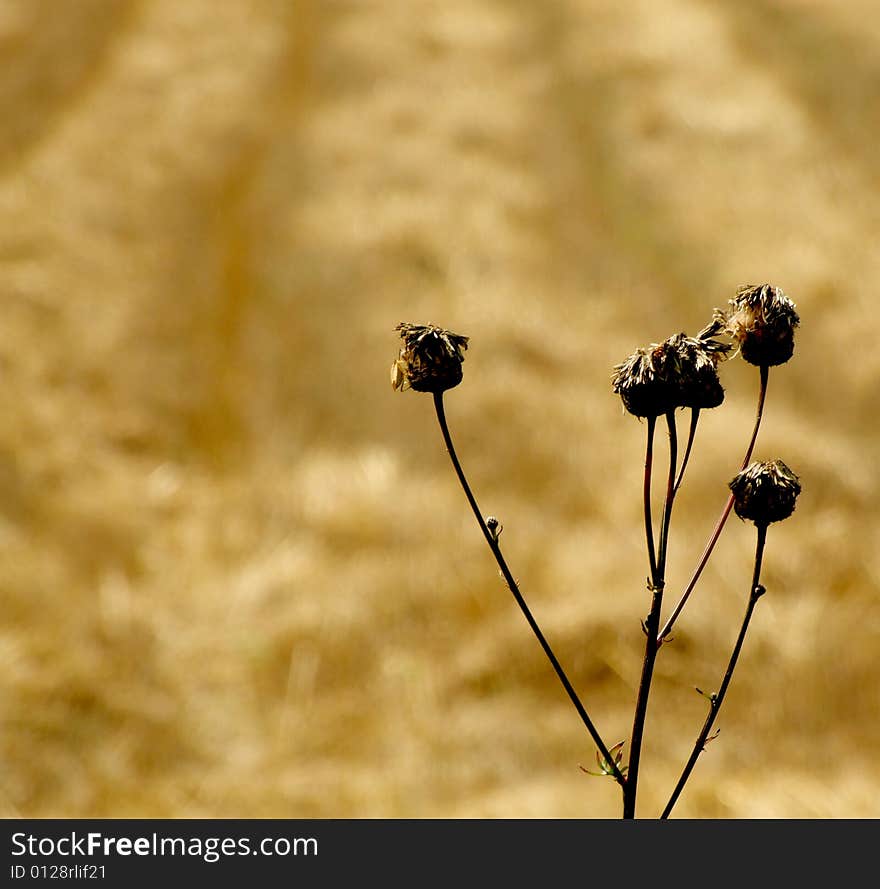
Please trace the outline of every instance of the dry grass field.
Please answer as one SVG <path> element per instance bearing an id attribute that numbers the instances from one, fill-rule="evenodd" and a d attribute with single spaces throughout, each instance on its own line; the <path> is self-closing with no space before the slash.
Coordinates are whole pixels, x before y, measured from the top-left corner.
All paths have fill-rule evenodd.
<path id="1" fill-rule="evenodd" d="M 457 485 L 427 395 L 392 393 L 388 380 L 399 321 L 433 322 L 471 337 L 462 384 L 445 399 L 452 432 L 482 508 L 503 520 L 505 552 L 537 617 L 609 745 L 628 736 L 644 646 L 639 624 L 649 606 L 640 500 L 645 426 L 623 412 L 610 387 L 611 368 L 641 344 L 700 329 L 741 283 L 772 281 L 795 300 L 802 320 L 793 361 L 773 371 L 756 459 L 784 458 L 805 488 L 793 519 L 770 528 L 761 601 L 713 741 L 674 811 L 680 817 L 848 818 L 880 816 L 880 548 L 877 291 L 880 280 L 880 21 L 870 0 L 619 0 L 2 0 L 0 12 L 0 607 L 0 814 L 19 817 L 617 817 L 619 788 L 578 770 L 594 761 L 590 741 L 502 582 Z M 643 753 L 638 815 L 657 816 L 673 787 L 706 712 L 693 687 L 717 688 L 746 603 L 755 530 L 734 518 L 657 667 Z M 682 587 L 719 512 L 750 435 L 758 371 L 737 359 L 721 367 L 727 402 L 706 415 L 673 521 L 669 599 Z"/>

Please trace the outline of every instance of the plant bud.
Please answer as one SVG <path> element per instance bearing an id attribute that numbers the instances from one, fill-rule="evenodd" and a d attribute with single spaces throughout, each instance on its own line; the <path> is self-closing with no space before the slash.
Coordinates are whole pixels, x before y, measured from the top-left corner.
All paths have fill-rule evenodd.
<path id="1" fill-rule="evenodd" d="M 734 496 L 734 508 L 737 515 L 744 520 L 751 520 L 757 525 L 766 526 L 773 522 L 784 520 L 794 512 L 796 500 L 801 492 L 801 486 L 798 478 L 786 464 L 780 460 L 768 462 L 754 462 L 741 472 L 728 484 Z"/>
<path id="2" fill-rule="evenodd" d="M 711 408 L 722 404 L 724 394 L 715 367 L 731 347 L 709 338 L 693 338 L 679 332 L 661 343 L 638 349 L 623 363 L 615 367 L 612 382 L 613 391 L 619 394 L 627 411 L 638 417 L 658 416 L 678 407 Z"/>
<path id="3" fill-rule="evenodd" d="M 403 391 L 411 387 L 414 391 L 439 393 L 458 385 L 462 379 L 462 363 L 469 338 L 433 325 L 416 325 L 402 322 L 395 327 L 404 343 L 398 357 L 391 367 L 391 381 L 393 389 Z"/>
<path id="4" fill-rule="evenodd" d="M 677 406 L 693 408 L 706 409 L 717 407 L 723 402 L 724 394 L 717 372 L 717 364 L 732 347 L 708 338 L 703 339 L 688 337 L 683 334 L 678 334 L 666 341 L 670 344 L 674 370 L 673 381 L 677 389 Z"/>
<path id="5" fill-rule="evenodd" d="M 727 329 L 738 345 L 743 359 L 749 363 L 759 366 L 773 366 L 785 363 L 791 358 L 794 348 L 794 331 L 800 320 L 793 303 L 779 288 L 769 284 L 743 286 L 730 302 L 730 308 L 726 315 Z"/>

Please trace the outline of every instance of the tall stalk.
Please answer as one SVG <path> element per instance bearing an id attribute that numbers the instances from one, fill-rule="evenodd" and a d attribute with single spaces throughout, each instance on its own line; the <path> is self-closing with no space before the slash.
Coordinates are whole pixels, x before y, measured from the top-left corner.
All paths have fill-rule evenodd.
<path id="1" fill-rule="evenodd" d="M 654 418 L 648 417 L 648 442 L 646 453 L 644 506 L 646 527 L 646 537 L 652 571 L 650 587 L 652 594 L 651 610 L 645 622 L 646 646 L 635 711 L 631 738 L 628 771 L 624 793 L 623 818 L 630 819 L 635 818 L 635 810 L 642 743 L 653 671 L 659 645 L 657 638 L 665 579 L 665 571 L 671 515 L 675 493 L 675 484 L 677 461 L 677 434 L 674 409 L 665 413 L 669 437 L 669 465 L 659 541 L 658 552 L 654 557 L 650 499 L 650 489 L 652 445 Z"/>
<path id="2" fill-rule="evenodd" d="M 621 787 L 625 787 L 626 779 L 605 744 L 525 601 L 501 551 L 497 536 L 490 531 L 475 499 L 456 453 L 446 419 L 442 392 L 434 392 L 434 403 L 438 421 L 446 447 L 457 476 L 469 504 L 506 583 L 532 631 L 537 639 L 603 759 L 609 771 Z"/>
<path id="3" fill-rule="evenodd" d="M 760 575 L 767 530 L 767 525 L 757 525 L 757 540 L 755 560 L 749 599 L 743 622 L 721 685 L 718 692 L 709 697 L 710 709 L 693 749 L 670 799 L 661 816 L 662 820 L 668 818 L 684 787 L 707 741 L 731 681 L 743 644 L 756 603 L 766 590 L 760 584 Z"/>
<path id="4" fill-rule="evenodd" d="M 698 563 L 679 601 L 657 637 L 660 645 L 668 635 L 696 585 L 710 557 L 726 523 L 734 504 L 734 498 L 732 493 L 728 498 Z M 766 396 L 769 374 L 769 367 L 763 364 L 760 368 L 760 386 L 755 424 L 741 467 L 742 470 L 749 464 L 757 438 L 761 423 Z"/>

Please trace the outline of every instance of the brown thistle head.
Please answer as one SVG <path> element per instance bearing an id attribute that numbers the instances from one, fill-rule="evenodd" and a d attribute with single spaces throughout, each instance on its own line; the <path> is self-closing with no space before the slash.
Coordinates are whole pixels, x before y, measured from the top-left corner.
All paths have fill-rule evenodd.
<path id="1" fill-rule="evenodd" d="M 458 385 L 462 379 L 462 365 L 469 338 L 433 325 L 419 325 L 402 322 L 395 327 L 403 341 L 398 357 L 391 366 L 391 381 L 393 389 L 403 391 L 411 387 L 414 391 L 439 393 Z"/>
<path id="2" fill-rule="evenodd" d="M 612 377 L 612 390 L 620 396 L 626 411 L 638 417 L 654 417 L 664 414 L 676 406 L 673 388 L 670 384 L 669 359 L 669 346 L 665 343 L 654 343 L 638 349 L 623 362 L 615 367 Z"/>
<path id="3" fill-rule="evenodd" d="M 773 366 L 785 363 L 791 358 L 794 350 L 794 331 L 800 320 L 793 303 L 780 288 L 768 284 L 742 286 L 734 299 L 730 300 L 727 314 L 720 313 L 725 319 L 727 330 L 737 343 L 742 357 L 749 363 L 759 366 Z"/>
<path id="4" fill-rule="evenodd" d="M 678 407 L 707 408 L 715 407 L 722 403 L 724 395 L 717 373 L 717 365 L 731 347 L 710 337 L 719 330 L 711 325 L 695 337 L 689 337 L 683 333 L 676 334 L 661 343 L 638 349 L 625 361 L 615 367 L 612 382 L 613 391 L 620 395 L 626 410 L 638 417 L 658 416 Z"/>
<path id="5" fill-rule="evenodd" d="M 754 462 L 741 472 L 728 484 L 734 496 L 734 510 L 741 519 L 753 521 L 756 525 L 765 527 L 771 523 L 783 520 L 790 516 L 794 510 L 797 498 L 801 492 L 801 486 L 798 478 L 782 460 L 766 462 Z"/>
<path id="6" fill-rule="evenodd" d="M 677 398 L 678 406 L 692 408 L 707 409 L 717 407 L 723 402 L 724 394 L 717 371 L 717 365 L 732 347 L 711 338 L 707 329 L 696 337 L 689 337 L 684 334 L 677 334 L 669 340 L 675 380 L 678 394 Z"/>

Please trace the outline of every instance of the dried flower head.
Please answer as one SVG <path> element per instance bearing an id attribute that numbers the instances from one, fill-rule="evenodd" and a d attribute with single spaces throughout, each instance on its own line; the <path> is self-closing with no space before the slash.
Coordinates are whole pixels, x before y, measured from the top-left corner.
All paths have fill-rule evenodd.
<path id="1" fill-rule="evenodd" d="M 401 322 L 395 327 L 404 343 L 398 357 L 391 367 L 391 381 L 393 389 L 403 391 L 409 387 L 416 391 L 438 393 L 457 386 L 462 380 L 462 363 L 469 338 L 433 325 L 418 325 Z"/>
<path id="2" fill-rule="evenodd" d="M 793 303 L 780 288 L 768 284 L 742 286 L 734 299 L 730 300 L 730 308 L 725 317 L 728 331 L 738 344 L 742 357 L 749 363 L 760 366 L 775 366 L 786 362 L 791 358 L 794 348 L 794 331 L 800 320 Z"/>
<path id="3" fill-rule="evenodd" d="M 736 476 L 728 485 L 734 496 L 734 509 L 741 519 L 753 521 L 757 525 L 764 525 L 783 520 L 791 515 L 795 507 L 796 500 L 801 491 L 799 479 L 783 461 L 776 460 L 769 462 L 754 462 Z"/>
<path id="4" fill-rule="evenodd" d="M 675 408 L 674 392 L 669 382 L 667 343 L 654 343 L 646 347 L 639 348 L 622 363 L 614 367 L 612 378 L 612 390 L 621 397 L 625 410 L 638 417 L 655 417 Z"/>
<path id="5" fill-rule="evenodd" d="M 717 366 L 732 346 L 712 339 L 707 335 L 692 338 L 680 333 L 666 341 L 671 345 L 671 357 L 677 382 L 678 406 L 705 409 L 717 407 L 723 402 L 724 394 L 717 372 Z"/>
<path id="6" fill-rule="evenodd" d="M 710 337 L 719 330 L 716 325 L 711 325 L 694 338 L 682 333 L 676 334 L 659 344 L 652 344 L 635 352 L 623 363 L 615 367 L 612 382 L 613 391 L 619 394 L 627 411 L 639 417 L 658 416 L 678 407 L 709 408 L 717 406 L 723 401 L 724 393 L 717 375 L 717 365 L 731 347 Z"/>

